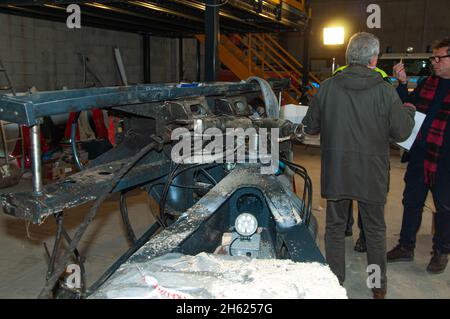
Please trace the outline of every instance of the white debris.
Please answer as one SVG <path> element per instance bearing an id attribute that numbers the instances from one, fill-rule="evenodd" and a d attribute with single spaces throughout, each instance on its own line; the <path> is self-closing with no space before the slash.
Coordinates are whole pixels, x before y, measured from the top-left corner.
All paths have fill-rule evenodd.
<path id="1" fill-rule="evenodd" d="M 299 263 L 288 260 L 266 259 L 252 259 L 245 257 L 225 256 L 202 253 L 196 256 L 191 256 L 171 253 L 144 263 L 123 265 L 119 270 L 103 287 L 93 294 L 90 298 L 191 298 L 248 299 L 347 299 L 346 290 L 339 284 L 337 279 L 328 266 L 318 263 Z"/>

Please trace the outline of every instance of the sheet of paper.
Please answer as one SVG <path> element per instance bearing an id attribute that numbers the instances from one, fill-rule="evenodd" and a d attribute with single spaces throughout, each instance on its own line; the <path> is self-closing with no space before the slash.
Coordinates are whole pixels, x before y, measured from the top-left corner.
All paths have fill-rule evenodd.
<path id="1" fill-rule="evenodd" d="M 409 151 L 411 148 L 421 127 L 424 120 L 426 116 L 425 114 L 416 111 L 415 116 L 415 125 L 413 129 L 412 133 L 409 138 L 406 141 L 396 144 L 405 149 Z"/>

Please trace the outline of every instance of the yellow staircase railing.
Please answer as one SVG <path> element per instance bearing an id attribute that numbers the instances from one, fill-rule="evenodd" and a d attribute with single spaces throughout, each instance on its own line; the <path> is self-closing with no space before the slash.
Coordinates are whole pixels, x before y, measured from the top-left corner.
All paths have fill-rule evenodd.
<path id="1" fill-rule="evenodd" d="M 286 103 L 290 103 L 297 104 L 300 96 L 302 96 L 302 75 L 303 65 L 285 49 L 269 34 L 252 34 L 250 33 L 243 36 L 237 34 L 225 35 L 220 35 L 219 50 L 219 58 L 223 65 L 224 65 L 240 79 L 244 80 L 251 76 L 258 76 L 266 79 L 271 78 L 290 78 L 291 82 L 291 86 L 289 90 L 282 92 Z M 317 90 L 310 80 L 307 90 L 308 95 L 314 95 Z M 320 84 L 319 79 L 310 72 L 310 79 Z M 199 34 L 198 38 L 202 43 L 204 40 L 204 36 Z"/>

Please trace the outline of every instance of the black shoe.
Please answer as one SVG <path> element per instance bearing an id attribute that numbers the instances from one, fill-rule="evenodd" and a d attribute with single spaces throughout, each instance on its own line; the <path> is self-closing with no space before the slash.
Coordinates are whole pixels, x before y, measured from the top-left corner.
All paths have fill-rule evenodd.
<path id="1" fill-rule="evenodd" d="M 350 231 L 346 231 L 345 234 L 346 237 L 351 237 L 352 235 L 352 230 L 348 230 Z"/>
<path id="2" fill-rule="evenodd" d="M 376 288 L 372 288 L 373 298 L 374 299 L 385 299 L 385 298 L 387 291 L 386 289 Z"/>
<path id="3" fill-rule="evenodd" d="M 414 257 L 414 251 L 415 250 L 406 248 L 400 245 L 397 245 L 397 246 L 387 253 L 387 263 L 396 262 L 413 261 Z"/>
<path id="4" fill-rule="evenodd" d="M 432 254 L 433 255 L 427 267 L 427 272 L 431 274 L 439 274 L 444 272 L 448 263 L 448 254 L 443 254 L 437 251 L 433 251 Z"/>
<path id="5" fill-rule="evenodd" d="M 363 253 L 367 252 L 367 249 L 365 241 L 360 238 L 357 239 L 354 249 L 357 252 Z"/>

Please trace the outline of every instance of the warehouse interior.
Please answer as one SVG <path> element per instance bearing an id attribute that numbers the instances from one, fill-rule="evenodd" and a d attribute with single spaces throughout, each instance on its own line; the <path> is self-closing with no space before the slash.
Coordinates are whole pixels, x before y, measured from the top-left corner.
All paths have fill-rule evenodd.
<path id="1" fill-rule="evenodd" d="M 276 267 L 287 267 L 277 275 L 284 280 L 307 264 L 317 265 L 317 277 L 323 271 L 323 279 L 308 283 L 318 291 L 294 281 L 291 294 L 275 287 L 258 289 L 248 298 L 326 298 L 373 299 L 368 282 L 366 253 L 353 250 L 358 238 L 358 206 L 353 204 L 354 223 L 352 233 L 345 236 L 346 279 L 342 286 L 326 264 L 325 245 L 327 199 L 321 197 L 321 140 L 299 132 L 298 112 L 304 111 L 336 69 L 346 64 L 346 48 L 352 34 L 368 31 L 380 39 L 380 58 L 411 56 L 428 62 L 434 41 L 449 37 L 450 21 L 448 0 L 273 0 L 181 0 L 153 1 L 0 0 L 0 124 L 1 128 L 0 175 L 0 239 L 3 249 L 0 259 L 0 299 L 86 298 L 230 298 L 239 280 L 229 280 L 229 293 L 216 293 L 233 271 L 211 277 L 201 266 L 203 258 L 215 265 L 229 258 L 247 258 L 250 269 L 239 284 L 250 286 L 249 273 L 264 266 L 252 263 L 273 259 Z M 198 123 L 225 136 L 225 129 L 279 128 L 279 167 L 269 175 L 258 172 L 267 162 L 201 164 L 174 160 L 174 131 L 197 132 Z M 426 199 L 413 262 L 387 263 L 387 299 L 446 299 L 450 297 L 450 269 L 434 275 L 426 271 L 436 227 L 433 215 L 436 210 L 430 193 Z M 390 145 L 389 190 L 385 207 L 387 250 L 397 245 L 402 227 L 404 179 L 408 164 L 401 160 L 405 150 L 394 143 Z M 340 25 L 345 31 L 342 44 L 326 45 L 323 41 L 324 28 Z M 175 257 L 195 257 L 201 271 L 187 270 L 168 263 Z M 237 230 L 239 217 L 252 218 L 246 225 L 257 222 L 252 233 L 244 234 Z M 150 271 L 160 283 L 147 285 L 152 291 L 147 295 L 136 294 L 145 287 Z M 370 29 L 368 20 L 377 11 L 380 25 Z M 144 276 L 144 283 L 131 283 L 129 289 L 124 289 L 125 281 Z M 67 279 L 81 272 L 74 285 Z M 231 149 L 222 145 L 222 156 Z M 167 277 L 166 267 L 175 275 Z M 252 145 L 247 137 L 243 145 Z"/>

